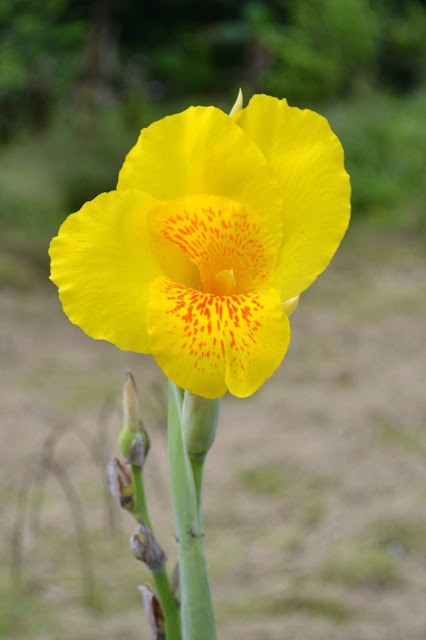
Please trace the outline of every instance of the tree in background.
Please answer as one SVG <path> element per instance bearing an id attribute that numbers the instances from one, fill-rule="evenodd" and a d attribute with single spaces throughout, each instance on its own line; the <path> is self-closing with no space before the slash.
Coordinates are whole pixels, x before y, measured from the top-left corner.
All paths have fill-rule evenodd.
<path id="1" fill-rule="evenodd" d="M 399 92 L 412 90 L 424 83 L 426 64 L 424 42 L 426 35 L 426 9 L 419 0 L 405 2 L 361 0 L 306 0 L 235 3 L 225 0 L 207 7 L 193 0 L 161 0 L 141 4 L 135 0 L 124 3 L 114 0 L 73 1 L 69 0 L 4 0 L 0 4 L 0 81 L 1 139 L 10 138 L 24 125 L 40 126 L 47 122 L 55 106 L 73 97 L 80 106 L 98 109 L 118 101 L 125 101 L 137 92 L 149 100 L 177 99 L 194 95 L 217 101 L 217 94 L 244 82 L 249 91 L 265 91 L 297 101 L 328 101 L 339 96 L 357 93 L 362 88 L 373 85 Z"/>

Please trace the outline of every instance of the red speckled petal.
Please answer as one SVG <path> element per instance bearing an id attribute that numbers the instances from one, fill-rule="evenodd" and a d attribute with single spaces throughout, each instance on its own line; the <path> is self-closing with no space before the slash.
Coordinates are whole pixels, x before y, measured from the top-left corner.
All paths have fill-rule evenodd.
<path id="1" fill-rule="evenodd" d="M 202 195 L 193 197 L 159 203 L 152 211 L 150 217 L 150 231 L 157 242 L 159 259 L 170 255 L 170 251 L 164 244 L 165 240 L 170 248 L 179 247 L 180 251 L 199 269 L 200 286 L 202 290 L 216 293 L 213 281 L 221 271 L 233 269 L 237 293 L 269 288 L 273 281 L 278 247 L 264 222 L 246 206 L 228 199 L 209 195 Z M 171 268 L 164 267 L 174 281 L 178 280 L 174 266 L 169 260 Z M 179 280 L 184 284 L 195 286 L 190 280 Z"/>
<path id="2" fill-rule="evenodd" d="M 155 280 L 151 287 L 147 319 L 151 352 L 167 377 L 183 388 L 203 397 L 212 398 L 223 396 L 227 389 L 237 397 L 246 397 L 255 392 L 280 364 L 288 347 L 290 336 L 288 319 L 282 308 L 278 291 L 273 289 L 245 294 L 221 296 L 195 290 L 161 277 Z"/>

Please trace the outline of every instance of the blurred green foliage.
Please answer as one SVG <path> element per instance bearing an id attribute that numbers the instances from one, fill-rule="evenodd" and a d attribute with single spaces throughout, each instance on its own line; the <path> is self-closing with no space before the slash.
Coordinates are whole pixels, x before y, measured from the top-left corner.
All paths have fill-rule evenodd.
<path id="1" fill-rule="evenodd" d="M 426 220 L 424 216 L 424 204 L 426 200 L 426 183 L 424 179 L 424 163 L 426 144 L 426 129 L 422 123 L 426 112 L 426 92 L 421 92 L 408 96 L 394 96 L 387 94 L 367 94 L 348 101 L 336 103 L 324 112 L 341 141 L 345 150 L 345 164 L 351 177 L 353 213 L 355 217 L 365 216 L 369 220 L 388 227 L 400 227 L 426 231 Z"/>
<path id="2" fill-rule="evenodd" d="M 57 106 L 74 99 L 79 106 L 91 104 L 87 93 L 97 94 L 94 106 L 126 101 L 137 92 L 154 100 L 179 100 L 193 94 L 207 98 L 228 91 L 231 85 L 246 84 L 249 91 L 263 91 L 298 102 L 326 101 L 355 94 L 367 86 L 404 93 L 422 87 L 426 74 L 426 10 L 421 0 L 408 0 L 402 3 L 395 0 L 277 0 L 237 3 L 224 0 L 208 7 L 192 0 L 159 0 L 155 3 L 121 2 L 117 0 L 48 0 L 0 0 L 0 101 L 3 137 L 16 133 L 27 119 L 45 118 Z"/>
<path id="3" fill-rule="evenodd" d="M 423 176 L 425 142 L 426 8 L 420 0 L 296 0 L 271 0 L 237 3 L 223 0 L 207 5 L 191 0 L 160 0 L 148 3 L 112 0 L 0 0 L 0 205 L 0 223 L 6 251 L 21 250 L 32 259 L 42 253 L 27 247 L 44 246 L 63 218 L 101 191 L 114 188 L 121 163 L 143 125 L 194 103 L 213 104 L 229 110 L 239 85 L 247 96 L 260 91 L 287 98 L 290 104 L 313 108 L 326 115 L 342 141 L 353 188 L 353 215 L 381 224 L 425 230 L 423 209 L 426 192 Z"/>
<path id="4" fill-rule="evenodd" d="M 46 125 L 56 100 L 67 93 L 78 72 L 79 60 L 87 36 L 87 24 L 84 20 L 62 21 L 62 16 L 68 4 L 68 0 L 50 0 L 46 3 L 42 0 L 0 0 L 0 126 L 1 138 L 5 139 L 19 133 L 21 127 L 30 124 L 34 126 Z"/>

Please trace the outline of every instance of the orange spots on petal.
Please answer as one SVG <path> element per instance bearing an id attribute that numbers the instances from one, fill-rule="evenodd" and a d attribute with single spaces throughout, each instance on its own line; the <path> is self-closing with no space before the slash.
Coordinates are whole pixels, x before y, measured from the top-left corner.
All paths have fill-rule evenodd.
<path id="1" fill-rule="evenodd" d="M 240 381 L 252 372 L 258 361 L 263 362 L 264 356 L 258 359 L 265 349 L 266 338 L 269 334 L 268 327 L 271 317 L 270 307 L 264 308 L 263 300 L 273 298 L 269 292 L 256 291 L 251 293 L 222 296 L 196 290 L 174 282 L 165 278 L 160 278 L 152 285 L 152 296 L 151 319 L 155 318 L 156 325 L 155 334 L 156 344 L 153 348 L 153 355 L 157 358 L 163 358 L 161 348 L 164 343 L 164 357 L 176 373 L 176 377 L 180 375 L 180 367 L 184 367 L 189 377 L 203 375 L 224 381 L 226 375 L 231 375 Z M 282 312 L 278 292 L 274 323 Z M 269 348 L 274 355 L 276 350 L 272 342 Z"/>
<path id="2" fill-rule="evenodd" d="M 178 247 L 185 256 L 198 267 L 202 290 L 217 293 L 222 293 L 215 282 L 216 275 L 232 271 L 235 278 L 235 292 L 245 293 L 265 285 L 268 279 L 271 283 L 277 257 L 277 247 L 267 227 L 257 215 L 239 203 L 217 196 L 199 195 L 173 201 L 163 202 L 153 209 L 150 230 Z M 161 246 L 165 251 L 168 247 L 163 243 Z"/>

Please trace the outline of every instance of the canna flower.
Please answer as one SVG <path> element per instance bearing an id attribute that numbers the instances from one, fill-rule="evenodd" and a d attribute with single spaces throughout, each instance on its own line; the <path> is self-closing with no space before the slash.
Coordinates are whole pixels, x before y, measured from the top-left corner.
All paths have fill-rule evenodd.
<path id="1" fill-rule="evenodd" d="M 99 195 L 65 220 L 50 247 L 52 281 L 57 285 L 65 314 L 91 337 L 110 341 L 121 349 L 152 354 L 166 376 L 181 387 L 206 398 L 217 398 L 229 391 L 240 398 L 253 394 L 282 362 L 290 340 L 289 314 L 297 302 L 297 298 L 328 265 L 346 231 L 350 213 L 350 182 L 343 163 L 343 148 L 325 118 L 311 111 L 289 107 L 286 101 L 256 94 L 245 109 L 234 109 L 230 116 L 215 107 L 192 107 L 181 113 L 164 118 L 143 130 L 121 169 L 116 191 Z"/>

